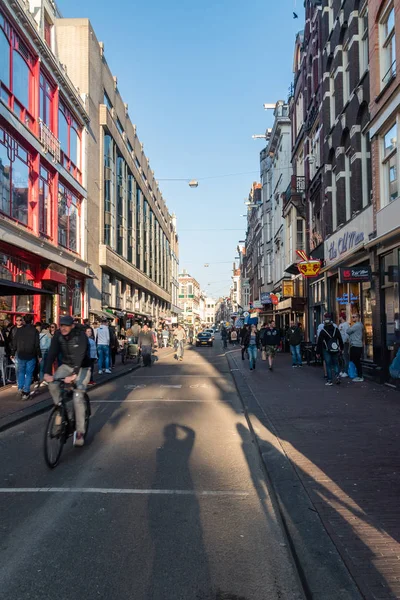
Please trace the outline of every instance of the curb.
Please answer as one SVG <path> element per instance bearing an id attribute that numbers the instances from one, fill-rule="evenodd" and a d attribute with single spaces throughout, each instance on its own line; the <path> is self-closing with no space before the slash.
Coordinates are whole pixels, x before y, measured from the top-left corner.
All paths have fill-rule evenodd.
<path id="1" fill-rule="evenodd" d="M 227 360 L 242 404 L 249 428 L 256 445 L 267 477 L 275 494 L 280 514 L 291 548 L 307 600 L 364 600 L 362 595 L 321 520 L 319 515 L 297 473 L 293 464 L 281 445 L 278 433 L 244 378 L 239 373 L 238 366 L 234 357 L 227 354 Z"/>
<path id="2" fill-rule="evenodd" d="M 52 399 L 49 396 L 37 403 L 0 419 L 0 432 L 6 431 L 8 429 L 24 422 L 49 410 L 53 405 Z M 128 369 L 111 375 L 106 379 L 90 387 L 90 390 L 95 389 L 110 382 L 128 374 L 142 367 L 140 364 L 136 364 Z"/>

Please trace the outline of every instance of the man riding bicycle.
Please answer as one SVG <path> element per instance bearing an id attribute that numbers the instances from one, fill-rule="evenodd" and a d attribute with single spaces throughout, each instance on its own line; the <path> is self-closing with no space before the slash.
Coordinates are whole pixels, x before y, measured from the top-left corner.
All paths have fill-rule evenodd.
<path id="1" fill-rule="evenodd" d="M 53 337 L 47 356 L 44 379 L 49 385 L 49 389 L 55 405 L 60 404 L 61 398 L 60 379 L 64 380 L 65 384 L 76 383 L 73 398 L 75 414 L 76 430 L 74 434 L 74 446 L 84 446 L 85 422 L 85 410 L 84 395 L 90 379 L 90 358 L 88 350 L 88 341 L 85 332 L 79 328 L 73 327 L 73 317 L 63 315 L 60 319 L 60 328 Z M 52 369 L 54 362 L 60 357 L 62 363 L 52 376 Z"/>

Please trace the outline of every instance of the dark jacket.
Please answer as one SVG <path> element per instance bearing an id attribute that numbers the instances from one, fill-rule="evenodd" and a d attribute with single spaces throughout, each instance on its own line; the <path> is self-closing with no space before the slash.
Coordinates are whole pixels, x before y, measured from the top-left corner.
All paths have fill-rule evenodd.
<path id="1" fill-rule="evenodd" d="M 342 337 L 340 332 L 338 328 L 333 323 L 329 323 L 324 325 L 324 327 L 321 331 L 318 338 L 317 347 L 316 351 L 318 355 L 322 355 L 323 350 L 328 350 L 328 340 L 331 339 L 335 340 L 339 345 L 342 351 L 344 346 Z"/>
<path id="2" fill-rule="evenodd" d="M 72 368 L 74 374 L 78 374 L 81 367 L 85 368 L 91 366 L 88 344 L 88 339 L 85 333 L 80 328 L 73 328 L 68 336 L 63 336 L 59 330 L 54 334 L 47 357 L 45 368 L 45 374 L 52 374 L 52 370 L 53 364 L 58 357 L 61 356 L 62 363 Z"/>
<path id="3" fill-rule="evenodd" d="M 262 341 L 263 346 L 277 346 L 280 344 L 281 340 L 281 335 L 280 331 L 276 328 L 269 328 L 265 329 Z"/>
<path id="4" fill-rule="evenodd" d="M 40 358 L 41 354 L 39 338 L 39 333 L 33 325 L 29 324 L 20 328 L 16 328 L 12 340 L 12 354 L 23 360 L 30 360 L 36 358 Z"/>
<path id="5" fill-rule="evenodd" d="M 300 344 L 303 339 L 303 332 L 301 328 L 301 327 L 296 326 L 294 327 L 290 327 L 287 331 L 286 336 L 288 343 L 292 346 L 296 346 Z"/>
<path id="6" fill-rule="evenodd" d="M 249 328 L 244 334 L 242 338 L 242 344 L 246 349 L 250 344 L 251 335 L 251 331 Z M 259 347 L 260 343 L 260 336 L 258 330 L 256 333 L 256 344 L 257 348 Z"/>
<path id="7" fill-rule="evenodd" d="M 228 333 L 226 329 L 227 328 L 222 328 L 221 333 L 221 339 L 223 340 L 228 338 Z"/>
<path id="8" fill-rule="evenodd" d="M 139 347 L 148 346 L 153 347 L 154 340 L 153 339 L 153 335 L 151 330 L 146 331 L 148 332 L 141 331 L 139 335 L 138 344 L 139 342 Z"/>
<path id="9" fill-rule="evenodd" d="M 115 329 L 113 326 L 111 326 L 109 327 L 110 337 L 110 349 L 118 350 L 118 341 Z"/>

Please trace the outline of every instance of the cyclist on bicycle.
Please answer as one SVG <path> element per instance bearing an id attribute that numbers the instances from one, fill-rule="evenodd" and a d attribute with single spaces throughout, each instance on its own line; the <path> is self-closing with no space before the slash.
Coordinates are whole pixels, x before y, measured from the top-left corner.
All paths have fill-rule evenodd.
<path id="1" fill-rule="evenodd" d="M 60 319 L 60 328 L 53 337 L 47 356 L 44 379 L 49 385 L 49 389 L 55 406 L 61 402 L 60 380 L 63 379 L 66 384 L 75 383 L 75 388 L 73 396 L 76 427 L 74 435 L 74 446 L 84 446 L 85 420 L 85 410 L 84 395 L 90 379 L 90 358 L 88 350 L 88 342 L 86 334 L 82 329 L 73 327 L 73 317 L 63 315 Z M 62 363 L 52 376 L 53 363 L 60 357 Z"/>

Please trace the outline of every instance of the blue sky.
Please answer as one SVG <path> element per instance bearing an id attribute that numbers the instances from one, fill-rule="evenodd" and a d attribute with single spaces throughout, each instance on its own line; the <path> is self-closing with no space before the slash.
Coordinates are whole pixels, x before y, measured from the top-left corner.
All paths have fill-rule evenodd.
<path id="1" fill-rule="evenodd" d="M 196 3 L 191 0 L 158 0 L 139 2 L 128 0 L 58 0 L 58 5 L 64 17 L 89 17 L 99 40 L 104 42 L 107 61 L 112 71 L 118 78 L 118 86 L 124 101 L 129 103 L 129 111 L 157 179 L 170 178 L 195 178 L 200 180 L 199 187 L 193 191 L 183 182 L 159 182 L 170 212 L 177 214 L 180 243 L 180 269 L 186 268 L 200 283 L 203 289 L 216 296 L 228 293 L 237 242 L 245 237 L 244 201 L 253 182 L 259 179 L 259 152 L 263 146 L 262 140 L 252 140 L 252 134 L 263 133 L 272 123 L 272 113 L 263 111 L 263 103 L 286 99 L 291 81 L 295 34 L 303 27 L 304 11 L 301 0 L 205 0 Z M 201 180 L 207 177 L 247 172 L 239 176 Z M 299 19 L 292 19 L 292 10 L 298 11 Z"/>

